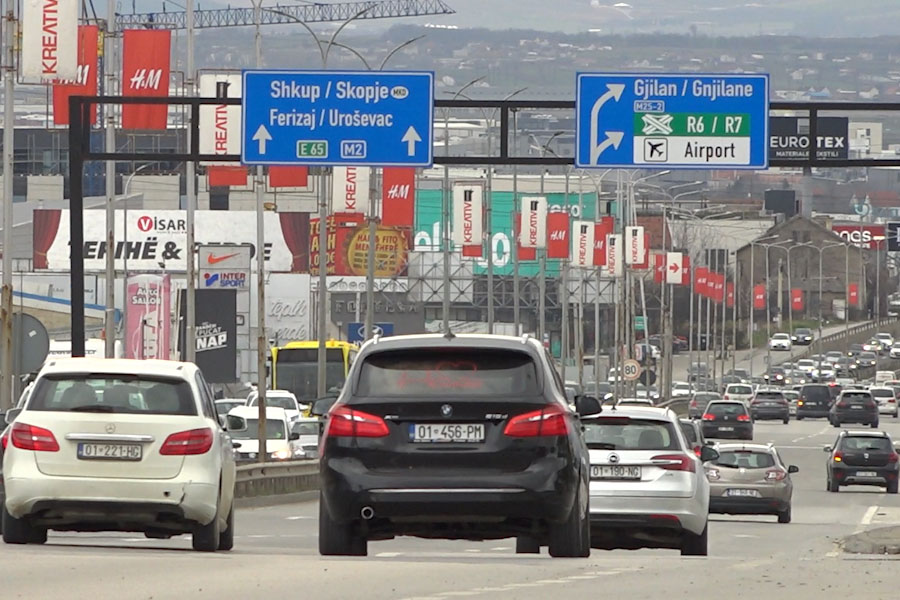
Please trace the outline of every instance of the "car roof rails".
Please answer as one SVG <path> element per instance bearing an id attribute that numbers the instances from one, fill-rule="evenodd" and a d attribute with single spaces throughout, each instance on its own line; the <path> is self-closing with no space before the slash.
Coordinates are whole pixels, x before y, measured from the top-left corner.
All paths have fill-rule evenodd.
<path id="1" fill-rule="evenodd" d="M 445 337 L 448 341 L 453 340 L 456 336 L 452 331 L 448 329 L 445 333 L 443 337 Z"/>

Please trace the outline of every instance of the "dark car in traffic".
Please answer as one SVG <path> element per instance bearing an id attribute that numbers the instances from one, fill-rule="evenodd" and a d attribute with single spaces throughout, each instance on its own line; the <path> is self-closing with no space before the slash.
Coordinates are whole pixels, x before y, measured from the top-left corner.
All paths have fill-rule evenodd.
<path id="1" fill-rule="evenodd" d="M 797 405 L 796 419 L 799 421 L 805 418 L 827 418 L 832 404 L 832 396 L 830 390 L 830 386 L 826 384 L 808 384 L 801 387 Z"/>
<path id="2" fill-rule="evenodd" d="M 787 374 L 787 370 L 782 367 L 771 367 L 764 376 L 767 383 L 775 385 L 780 385 L 784 384 Z"/>
<path id="3" fill-rule="evenodd" d="M 715 401 L 709 403 L 702 418 L 702 433 L 707 438 L 732 438 L 748 440 L 753 440 L 753 422 L 746 405 L 740 401 Z"/>
<path id="4" fill-rule="evenodd" d="M 862 351 L 856 358 L 856 363 L 860 369 L 871 369 L 876 367 L 878 361 L 878 357 L 874 352 L 868 351 Z"/>
<path id="5" fill-rule="evenodd" d="M 796 328 L 791 336 L 792 344 L 799 345 L 810 345 L 813 340 L 813 336 L 812 331 L 808 328 Z"/>
<path id="6" fill-rule="evenodd" d="M 790 417 L 790 407 L 789 403 L 782 392 L 778 390 L 760 390 L 755 395 L 750 404 L 750 412 L 753 420 L 781 420 L 784 424 L 788 424 Z"/>
<path id="7" fill-rule="evenodd" d="M 847 430 L 840 433 L 834 445 L 825 447 L 824 451 L 830 454 L 826 466 L 826 490 L 837 493 L 842 485 L 861 485 L 885 487 L 890 494 L 898 494 L 898 473 L 900 469 L 897 452 L 889 435 L 885 432 L 851 431 Z"/>
<path id="8" fill-rule="evenodd" d="M 367 555 L 368 542 L 406 536 L 449 539 L 484 540 L 517 537 L 517 552 L 532 553 L 547 545 L 552 556 L 587 556 L 591 552 L 588 500 L 590 461 L 578 415 L 569 407 L 562 382 L 547 351 L 533 338 L 448 334 L 375 338 L 361 348 L 339 397 L 328 412 L 320 448 L 319 552 L 323 555 Z M 597 414 L 601 408 L 596 398 L 578 397 L 575 402 L 580 414 Z"/>
<path id="9" fill-rule="evenodd" d="M 869 390 L 844 390 L 833 403 L 829 412 L 829 420 L 834 427 L 839 427 L 845 423 L 862 424 L 877 428 L 879 424 L 879 416 L 878 405 Z"/>

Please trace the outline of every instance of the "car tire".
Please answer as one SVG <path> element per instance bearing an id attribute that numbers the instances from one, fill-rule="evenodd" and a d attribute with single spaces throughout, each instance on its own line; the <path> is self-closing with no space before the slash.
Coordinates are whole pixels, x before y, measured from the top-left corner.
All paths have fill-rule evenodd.
<path id="1" fill-rule="evenodd" d="M 229 551 L 233 549 L 234 543 L 234 505 L 233 501 L 226 520 L 226 529 L 220 533 L 218 547 L 216 548 L 220 551 Z"/>
<path id="2" fill-rule="evenodd" d="M 213 552 L 217 550 L 220 542 L 221 534 L 219 524 L 218 513 L 208 524 L 195 527 L 192 536 L 192 546 L 195 551 L 202 552 Z"/>
<path id="3" fill-rule="evenodd" d="M 799 415 L 796 416 L 796 420 L 798 421 L 802 421 L 804 417 Z"/>
<path id="4" fill-rule="evenodd" d="M 840 422 L 836 420 L 830 419 L 831 423 L 834 428 L 840 428 Z"/>
<path id="5" fill-rule="evenodd" d="M 689 531 L 685 531 L 682 536 L 682 540 L 680 552 L 682 556 L 708 556 L 708 523 L 701 534 L 697 535 Z"/>
<path id="6" fill-rule="evenodd" d="M 46 542 L 47 538 L 47 529 L 33 527 L 24 519 L 18 519 L 11 516 L 7 510 L 4 502 L 0 516 L 2 520 L 2 535 L 4 543 L 11 544 L 42 544 Z"/>
<path id="7" fill-rule="evenodd" d="M 516 546 L 515 550 L 516 554 L 540 554 L 540 543 L 536 538 L 529 536 L 517 536 L 516 541 Z"/>
<path id="8" fill-rule="evenodd" d="M 564 558 L 582 558 L 590 555 L 590 545 L 585 549 L 584 544 L 584 529 L 589 527 L 587 515 L 580 514 L 582 488 L 580 484 L 573 505 L 569 515 L 564 522 L 550 527 L 549 552 L 550 556 Z"/>
<path id="9" fill-rule="evenodd" d="M 353 534 L 353 523 L 338 523 L 332 519 L 320 493 L 319 508 L 319 530 L 318 543 L 320 556 L 367 556 L 367 539 Z"/>
<path id="10" fill-rule="evenodd" d="M 790 419 L 789 417 L 785 417 L 782 421 L 785 425 L 789 424 Z"/>
<path id="11" fill-rule="evenodd" d="M 787 524 L 791 522 L 791 506 L 789 505 L 783 510 L 778 512 L 778 523 L 783 524 Z"/>
<path id="12" fill-rule="evenodd" d="M 870 427 L 873 429 L 877 429 L 879 426 L 879 422 L 877 421 L 870 423 Z"/>
<path id="13" fill-rule="evenodd" d="M 839 492 L 840 488 L 840 484 L 833 480 L 829 480 L 828 485 L 828 491 L 834 493 L 835 493 Z"/>
<path id="14" fill-rule="evenodd" d="M 895 481 L 887 484 L 887 493 L 890 494 L 897 494 L 898 492 L 898 483 L 899 482 Z"/>

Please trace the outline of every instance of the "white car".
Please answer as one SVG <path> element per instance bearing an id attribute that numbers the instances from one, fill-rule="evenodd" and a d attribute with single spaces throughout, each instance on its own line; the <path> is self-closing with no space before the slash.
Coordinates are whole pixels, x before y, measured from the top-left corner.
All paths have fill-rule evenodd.
<path id="1" fill-rule="evenodd" d="M 590 452 L 590 496 L 591 546 L 600 549 L 653 547 L 680 549 L 682 555 L 707 555 L 709 486 L 702 463 L 714 459 L 719 455 L 712 447 L 704 446 L 699 459 L 683 435 L 678 417 L 670 409 L 629 406 L 607 411 L 583 420 L 584 436 Z"/>
<path id="2" fill-rule="evenodd" d="M 795 390 L 782 389 L 781 392 L 783 396 L 789 403 L 789 413 L 791 416 L 795 416 L 797 411 L 797 403 L 799 399 L 799 392 Z"/>
<path id="3" fill-rule="evenodd" d="M 723 396 L 723 400 L 741 401 L 748 407 L 754 396 L 754 391 L 752 386 L 748 384 L 729 384 L 726 388 Z"/>
<path id="4" fill-rule="evenodd" d="M 195 551 L 231 550 L 234 539 L 234 510 L 235 467 L 231 438 L 218 422 L 211 392 L 196 364 L 168 361 L 81 358 L 63 358 L 47 361 L 24 408 L 11 410 L 6 419 L 12 423 L 3 462 L 6 499 L 2 507 L 3 541 L 10 544 L 45 543 L 48 529 L 64 531 L 139 531 L 150 538 L 163 538 L 190 533 Z"/>
<path id="5" fill-rule="evenodd" d="M 691 384 L 687 382 L 680 381 L 676 381 L 672 383 L 671 393 L 671 397 L 682 397 L 691 396 L 693 393 L 693 388 Z"/>
<path id="6" fill-rule="evenodd" d="M 875 338 L 876 339 L 881 342 L 882 348 L 883 350 L 887 350 L 891 348 L 894 343 L 894 339 L 892 334 L 884 332 L 876 333 Z"/>
<path id="7" fill-rule="evenodd" d="M 281 408 L 285 410 L 290 420 L 295 420 L 300 418 L 302 413 L 309 409 L 309 405 L 301 404 L 292 392 L 285 390 L 266 390 L 265 394 L 266 408 L 273 407 Z M 247 406 L 254 407 L 258 406 L 258 394 L 255 390 L 248 395 Z"/>
<path id="8" fill-rule="evenodd" d="M 787 351 L 791 351 L 792 344 L 790 336 L 786 333 L 775 333 L 770 339 L 768 343 L 768 347 L 770 350 Z"/>
<path id="9" fill-rule="evenodd" d="M 304 457 L 299 433 L 292 432 L 291 426 L 296 420 L 292 418 L 285 409 L 278 407 L 266 407 L 266 452 L 271 460 L 291 460 Z M 232 409 L 226 417 L 226 427 L 234 441 L 236 459 L 240 462 L 253 461 L 257 460 L 259 452 L 259 406 L 243 406 Z"/>
<path id="10" fill-rule="evenodd" d="M 298 434 L 299 438 L 296 440 L 296 444 L 300 446 L 300 453 L 295 458 L 311 459 L 318 458 L 318 448 L 320 428 L 320 421 L 316 418 L 302 418 L 291 424 L 291 430 L 292 434 Z"/>
<path id="11" fill-rule="evenodd" d="M 640 406 L 651 407 L 654 405 L 652 399 L 645 397 L 633 397 L 631 398 L 623 398 L 617 401 L 615 405 L 617 408 L 621 406 Z"/>
<path id="12" fill-rule="evenodd" d="M 795 364 L 795 369 L 803 372 L 806 376 L 812 377 L 816 370 L 817 366 L 817 362 L 812 359 L 799 359 Z"/>
<path id="13" fill-rule="evenodd" d="M 889 354 L 890 358 L 900 358 L 900 341 L 896 341 L 890 346 Z"/>
<path id="14" fill-rule="evenodd" d="M 878 405 L 878 410 L 879 414 L 886 414 L 897 418 L 900 413 L 900 409 L 898 409 L 898 404 L 894 388 L 885 386 L 872 386 L 867 388 Z"/>

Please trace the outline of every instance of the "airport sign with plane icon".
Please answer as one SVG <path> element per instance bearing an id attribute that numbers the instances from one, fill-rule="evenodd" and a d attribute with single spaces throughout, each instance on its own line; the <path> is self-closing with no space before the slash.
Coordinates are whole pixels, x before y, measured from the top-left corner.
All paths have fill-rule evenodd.
<path id="1" fill-rule="evenodd" d="M 581 168 L 609 168 L 764 169 L 768 167 L 769 87 L 768 75 L 711 75 L 579 73 L 576 80 L 576 139 L 575 166 Z"/>

